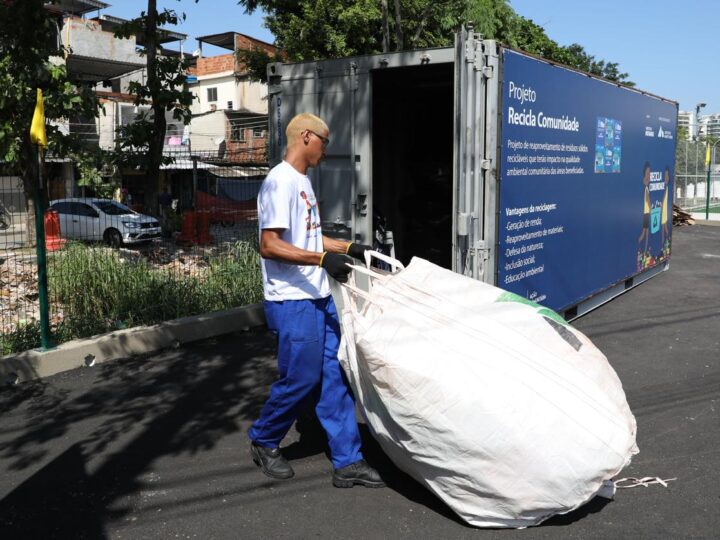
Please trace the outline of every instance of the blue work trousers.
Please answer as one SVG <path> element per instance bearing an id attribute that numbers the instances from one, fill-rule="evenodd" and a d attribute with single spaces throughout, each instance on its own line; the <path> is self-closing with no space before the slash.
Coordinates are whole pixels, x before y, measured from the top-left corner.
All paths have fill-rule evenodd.
<path id="1" fill-rule="evenodd" d="M 272 385 L 270 395 L 261 412 L 259 418 L 249 430 L 249 438 L 260 446 L 271 448 L 278 447 L 296 419 L 307 399 L 316 399 L 315 410 L 319 420 L 327 434 L 333 466 L 340 468 L 362 459 L 359 431 L 355 417 L 354 402 L 337 357 L 340 334 L 338 315 L 332 297 L 322 299 L 306 300 L 264 301 L 264 306 L 268 327 L 278 335 L 278 366 L 280 378 Z"/>

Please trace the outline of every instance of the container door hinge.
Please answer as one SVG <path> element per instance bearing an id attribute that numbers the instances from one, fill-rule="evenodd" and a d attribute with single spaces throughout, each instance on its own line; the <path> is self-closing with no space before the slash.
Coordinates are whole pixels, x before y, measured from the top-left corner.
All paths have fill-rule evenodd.
<path id="1" fill-rule="evenodd" d="M 478 254 L 480 259 L 484 261 L 489 259 L 489 249 L 485 241 L 477 241 L 475 244 L 475 250 Z"/>
<path id="2" fill-rule="evenodd" d="M 460 212 L 458 215 L 457 220 L 457 236 L 468 236 L 471 225 L 472 215 L 473 214 Z"/>
<path id="3" fill-rule="evenodd" d="M 357 211 L 360 216 L 367 216 L 368 212 L 367 193 L 359 193 L 357 196 Z"/>

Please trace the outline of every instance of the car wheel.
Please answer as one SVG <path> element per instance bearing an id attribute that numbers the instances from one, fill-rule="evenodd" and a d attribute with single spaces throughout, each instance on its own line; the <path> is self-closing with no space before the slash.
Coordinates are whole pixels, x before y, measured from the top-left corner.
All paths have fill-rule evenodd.
<path id="1" fill-rule="evenodd" d="M 111 247 L 116 248 L 121 247 L 123 243 L 122 236 L 118 230 L 113 228 L 105 230 L 104 237 L 105 242 Z"/>

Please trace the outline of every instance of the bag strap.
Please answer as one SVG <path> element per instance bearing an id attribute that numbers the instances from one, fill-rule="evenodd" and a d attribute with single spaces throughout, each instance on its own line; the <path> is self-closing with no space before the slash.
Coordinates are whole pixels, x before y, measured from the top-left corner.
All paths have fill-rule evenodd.
<path id="1" fill-rule="evenodd" d="M 358 309 L 356 298 L 359 297 L 365 301 L 363 312 L 365 312 L 370 304 L 374 302 L 370 293 L 362 290 L 357 286 L 354 274 L 356 272 L 364 275 L 370 278 L 368 282 L 369 289 L 372 290 L 372 284 L 373 280 L 380 280 L 388 278 L 392 274 L 375 269 L 371 265 L 372 259 L 377 259 L 389 264 L 394 271 L 402 270 L 406 267 L 398 260 L 376 251 L 369 250 L 365 252 L 365 266 L 359 265 L 348 265 L 353 271 L 349 276 L 347 283 L 341 283 L 341 293 L 345 305 L 350 307 L 357 313 Z"/>
<path id="2" fill-rule="evenodd" d="M 386 263 L 392 267 L 393 271 L 400 270 L 404 269 L 405 267 L 399 260 L 395 259 L 384 254 L 380 252 L 371 250 L 368 250 L 364 252 L 366 267 L 370 269 L 372 259 L 377 259 Z"/>

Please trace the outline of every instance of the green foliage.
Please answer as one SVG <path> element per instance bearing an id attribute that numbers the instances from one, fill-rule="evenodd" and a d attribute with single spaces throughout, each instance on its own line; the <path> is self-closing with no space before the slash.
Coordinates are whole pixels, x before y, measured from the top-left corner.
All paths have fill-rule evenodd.
<path id="1" fill-rule="evenodd" d="M 207 257 L 202 272 L 189 276 L 154 266 L 144 260 L 130 262 L 122 260 L 115 251 L 73 242 L 52 258 L 48 270 L 49 288 L 53 312 L 63 312 L 60 321 L 53 328 L 53 341 L 58 344 L 75 339 L 139 325 L 150 325 L 181 317 L 202 314 L 260 302 L 263 296 L 258 250 L 254 242 L 237 242 L 219 253 Z M 40 347 L 40 328 L 38 320 L 31 320 L 18 326 L 14 332 L 0 334 L 0 354 L 8 354 Z"/>
<path id="2" fill-rule="evenodd" d="M 387 22 L 388 34 L 388 50 L 397 50 L 452 46 L 455 33 L 463 23 L 472 22 L 475 29 L 487 38 L 496 39 L 510 46 L 616 81 L 632 85 L 627 79 L 627 74 L 619 72 L 618 64 L 596 59 L 577 44 L 564 47 L 549 38 L 542 27 L 514 12 L 507 0 L 401 0 L 399 13 L 395 10 L 395 2 L 386 2 L 389 11 L 384 14 L 380 2 L 372 0 L 239 0 L 248 12 L 260 7 L 267 12 L 266 26 L 276 37 L 276 44 L 293 61 L 301 61 L 371 54 L 383 52 L 383 26 Z M 250 70 L 257 80 L 266 80 L 265 66 L 271 59 L 265 54 L 261 61 L 248 62 Z M 400 20 L 400 33 L 396 27 L 398 16 Z"/>
<path id="3" fill-rule="evenodd" d="M 256 46 L 249 50 L 237 50 L 236 55 L 237 61 L 244 66 L 243 74 L 247 74 L 251 80 L 259 82 L 267 82 L 266 70 L 269 63 L 280 62 L 284 60 L 279 53 L 272 55 L 261 48 Z"/>
<path id="4" fill-rule="evenodd" d="M 681 128 L 678 133 L 675 157 L 675 175 L 694 177 L 704 180 L 707 171 L 706 158 L 708 143 L 712 149 L 717 141 L 711 138 L 699 140 L 689 140 L 682 136 L 687 132 Z M 715 154 L 711 152 L 711 157 L 713 157 L 713 163 L 717 163 L 718 159 L 717 156 L 720 150 L 715 150 Z"/>
<path id="5" fill-rule="evenodd" d="M 166 320 L 216 311 L 258 302 L 263 299 L 258 251 L 249 242 L 238 242 L 221 253 L 208 257 L 202 272 L 189 276 L 153 266 L 145 260 L 123 261 L 114 251 L 81 244 L 71 244 L 54 258 L 48 269 L 51 300 L 63 311 L 63 320 L 54 333 L 66 340 L 144 324 L 155 324 Z"/>
<path id="6" fill-rule="evenodd" d="M 188 124 L 191 118 L 192 93 L 184 88 L 189 60 L 172 56 L 159 56 L 157 52 L 162 31 L 160 27 L 164 25 L 174 25 L 185 19 L 185 15 L 166 8 L 158 11 L 156 0 L 148 0 L 148 11 L 142 11 L 139 17 L 118 27 L 114 35 L 119 38 L 127 38 L 133 35 L 140 37 L 145 44 L 145 50 L 141 52 L 146 56 L 147 77 L 145 83 L 135 82 L 130 83 L 128 91 L 132 94 L 136 105 L 150 106 L 150 110 L 141 112 L 133 123 L 121 128 L 118 158 L 123 165 L 143 168 L 146 173 L 146 193 L 149 199 L 145 206 L 154 211 L 155 197 L 158 191 L 158 178 L 161 165 L 172 163 L 174 158 L 163 156 L 164 139 L 166 130 L 165 113 L 171 111 L 174 118 Z"/>
<path id="7" fill-rule="evenodd" d="M 87 86 L 77 85 L 69 79 L 65 66 L 51 61 L 52 57 L 61 58 L 63 53 L 56 40 L 57 31 L 55 23 L 43 6 L 46 2 L 42 0 L 10 0 L 0 3 L 0 112 L 0 158 L 24 173 L 31 167 L 32 154 L 29 131 L 36 100 L 36 88 L 41 87 L 44 93 L 44 107 L 46 119 L 62 121 L 79 117 L 94 118 L 98 115 L 98 103 L 93 90 Z M 83 152 L 84 148 L 79 139 L 62 132 L 56 124 L 47 123 L 47 132 L 49 151 L 56 155 L 65 156 L 71 151 Z"/>
<path id="8" fill-rule="evenodd" d="M 78 186 L 91 188 L 97 197 L 106 198 L 112 198 L 116 190 L 121 184 L 121 178 L 117 173 L 118 169 L 115 163 L 118 157 L 113 153 L 101 150 L 94 152 L 88 152 L 84 154 L 75 155 L 74 158 L 79 173 L 79 177 L 77 181 Z"/>
<path id="9" fill-rule="evenodd" d="M 17 352 L 25 351 L 40 347 L 41 341 L 40 322 L 33 319 L 32 321 L 18 325 L 15 331 L 0 334 L 0 355 L 5 355 Z"/>

